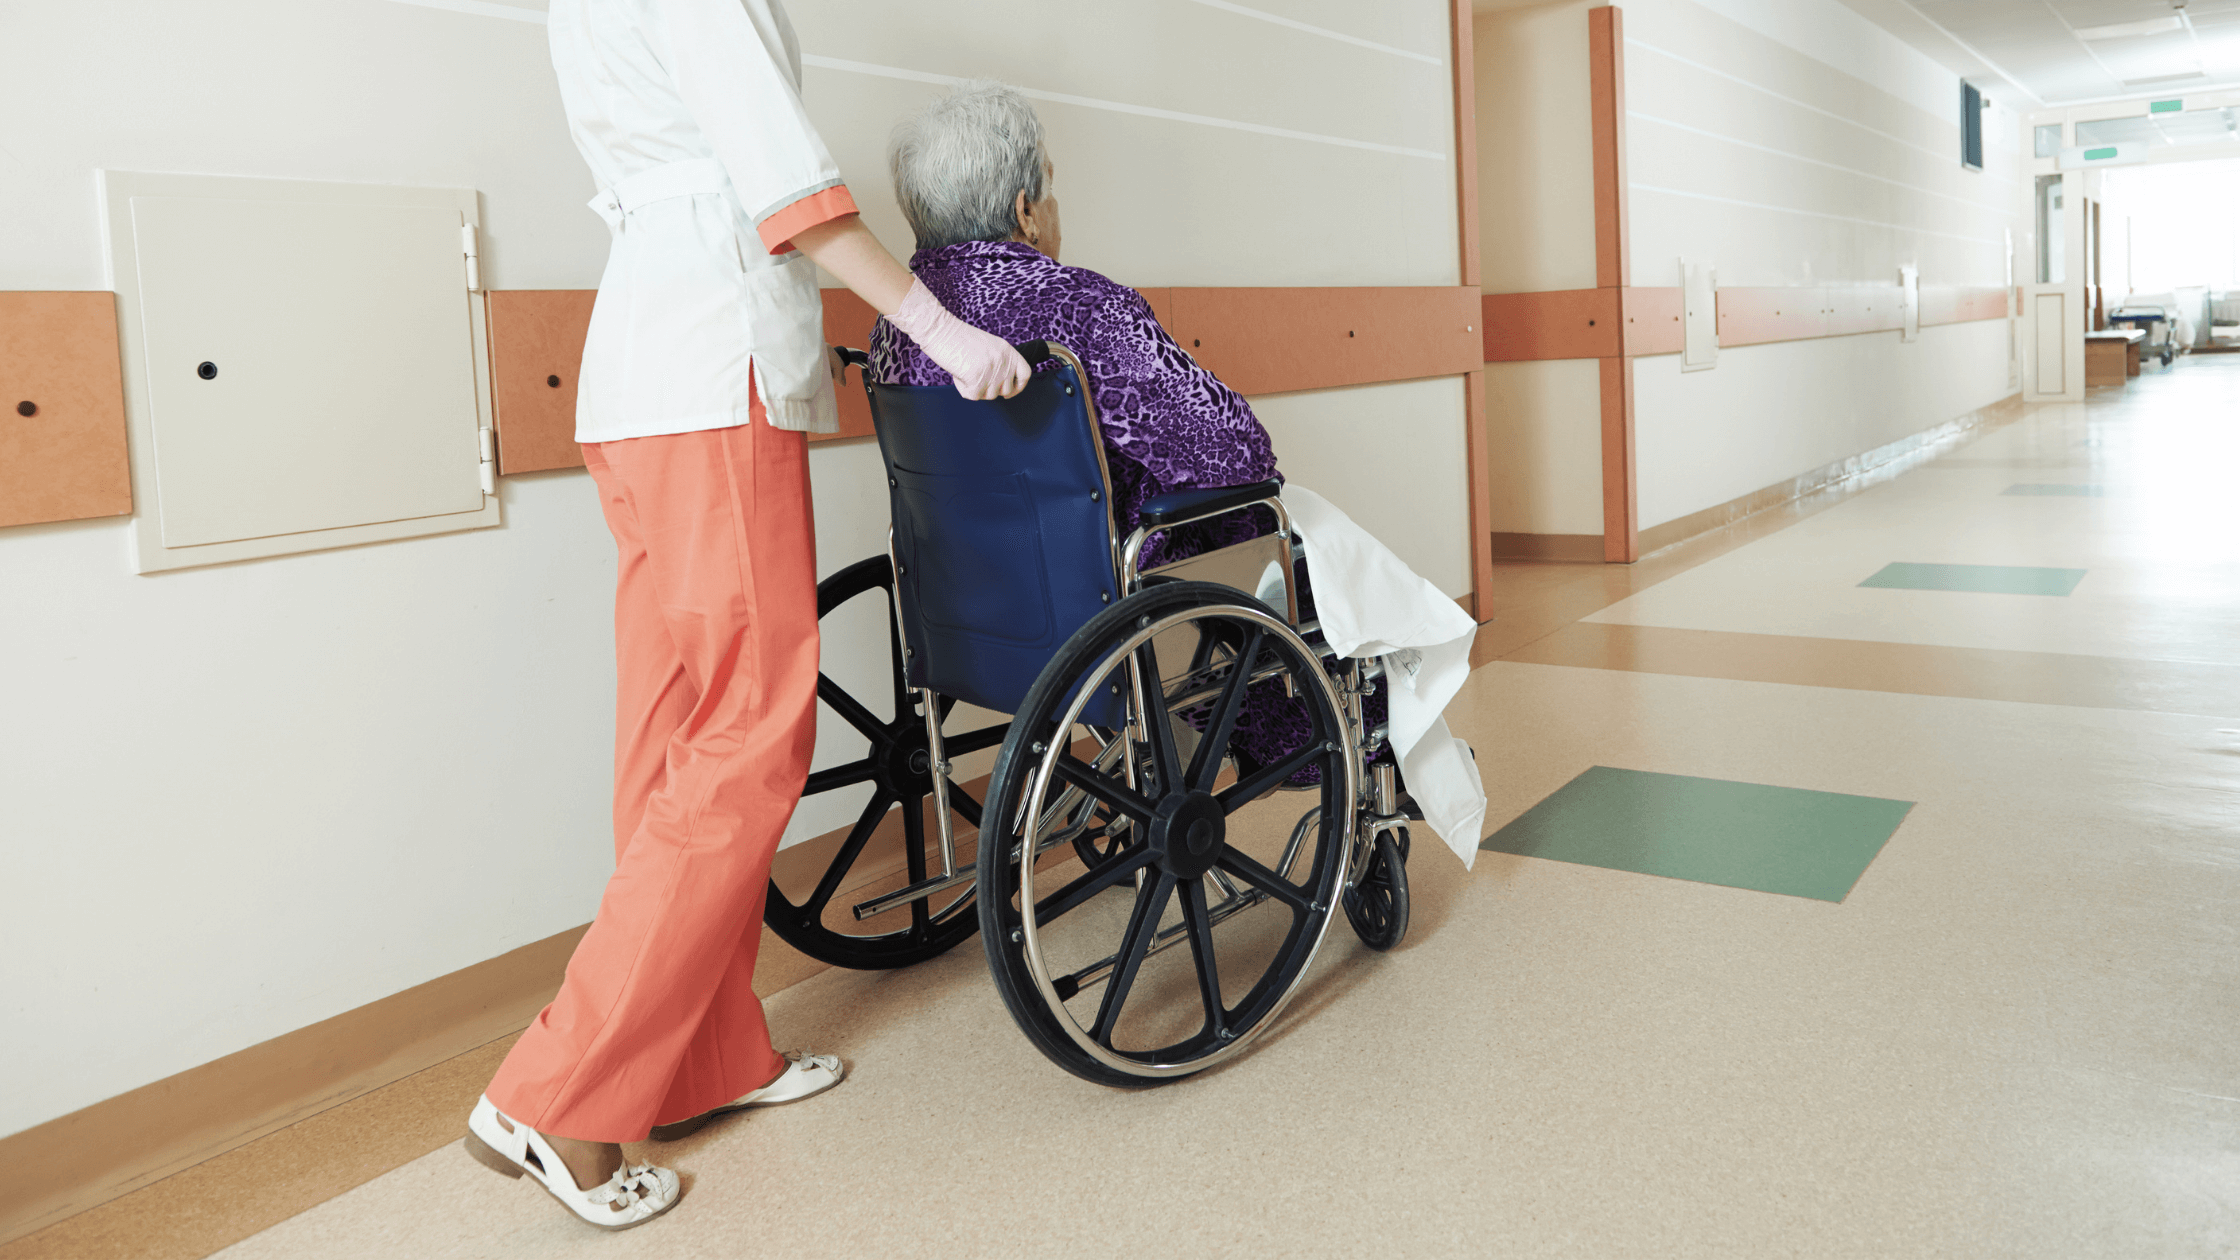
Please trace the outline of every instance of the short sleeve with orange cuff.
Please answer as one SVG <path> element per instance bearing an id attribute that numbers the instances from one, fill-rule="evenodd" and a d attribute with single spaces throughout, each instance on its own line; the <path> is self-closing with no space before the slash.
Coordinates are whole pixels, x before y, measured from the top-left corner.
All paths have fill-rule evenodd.
<path id="1" fill-rule="evenodd" d="M 771 254 L 783 253 L 793 248 L 791 241 L 794 236 L 812 227 L 858 212 L 858 208 L 844 185 L 835 185 L 802 197 L 763 219 L 756 227 L 759 235 Z"/>

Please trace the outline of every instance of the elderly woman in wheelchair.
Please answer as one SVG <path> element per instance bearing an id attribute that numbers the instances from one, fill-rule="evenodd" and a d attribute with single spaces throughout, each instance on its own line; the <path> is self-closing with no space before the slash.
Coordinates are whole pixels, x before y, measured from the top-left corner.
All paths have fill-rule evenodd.
<path id="1" fill-rule="evenodd" d="M 1032 108 L 1012 90 L 988 83 L 953 92 L 898 128 L 891 156 L 897 194 L 920 244 L 911 269 L 959 317 L 1015 342 L 1039 371 L 1029 390 L 1009 402 L 964 402 L 912 342 L 881 321 L 868 352 L 841 352 L 862 370 L 887 471 L 893 550 L 837 573 L 820 587 L 820 617 L 861 598 L 874 600 L 891 629 L 892 704 L 866 702 L 820 676 L 820 698 L 870 744 L 863 759 L 813 772 L 809 793 L 873 783 L 873 798 L 812 889 L 771 888 L 766 921 L 803 951 L 841 965 L 888 968 L 931 957 L 978 930 L 1001 995 L 1021 1030 L 1060 1067 L 1100 1084 L 1148 1086 L 1231 1058 L 1267 1029 L 1302 982 L 1336 908 L 1371 948 L 1391 949 L 1406 931 L 1409 804 L 1399 766 L 1436 783 L 1431 821 L 1468 861 L 1484 806 L 1474 766 L 1437 714 L 1466 670 L 1470 619 L 1321 499 L 1281 483 L 1269 437 L 1246 402 L 1174 344 L 1138 293 L 1089 270 L 1061 266 L 1052 168 Z M 1355 575 L 1329 570 L 1319 619 L 1295 547 L 1351 561 L 1377 593 L 1343 589 Z M 902 813 L 900 868 L 882 882 L 865 855 L 891 806 Z M 955 780 L 952 757 L 1001 746 L 980 799 Z M 959 700 L 1011 718 L 965 733 L 943 726 Z"/>

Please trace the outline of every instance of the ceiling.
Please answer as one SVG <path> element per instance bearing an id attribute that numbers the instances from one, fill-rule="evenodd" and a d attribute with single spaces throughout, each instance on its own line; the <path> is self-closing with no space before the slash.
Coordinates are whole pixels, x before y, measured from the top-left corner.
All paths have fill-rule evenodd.
<path id="1" fill-rule="evenodd" d="M 1843 4 L 1896 34 L 2013 108 L 2028 110 L 2109 98 L 2134 98 L 2240 85 L 2240 0 L 1841 0 Z"/>

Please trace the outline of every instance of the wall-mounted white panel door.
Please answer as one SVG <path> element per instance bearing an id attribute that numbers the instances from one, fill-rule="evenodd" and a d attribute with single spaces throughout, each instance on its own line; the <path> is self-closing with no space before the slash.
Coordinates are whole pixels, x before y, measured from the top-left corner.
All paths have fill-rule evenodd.
<path id="1" fill-rule="evenodd" d="M 472 328 L 463 276 L 460 214 L 451 207 L 333 205 L 137 196 L 131 200 L 151 412 L 158 454 L 163 542 L 178 547 L 481 510 L 482 501 Z"/>
<path id="2" fill-rule="evenodd" d="M 134 448 L 137 566 L 144 572 L 497 524 L 497 499 L 483 490 L 487 391 L 479 299 L 470 290 L 464 229 L 475 219 L 472 191 L 108 172 L 104 178 Z"/>

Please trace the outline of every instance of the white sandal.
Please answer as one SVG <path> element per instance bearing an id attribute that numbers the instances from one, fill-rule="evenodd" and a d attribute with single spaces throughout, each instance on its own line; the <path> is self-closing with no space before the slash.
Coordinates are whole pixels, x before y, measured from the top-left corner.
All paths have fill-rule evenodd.
<path id="1" fill-rule="evenodd" d="M 555 1198 L 589 1224 L 608 1230 L 628 1229 L 670 1210 L 680 1198 L 680 1182 L 672 1170 L 648 1165 L 624 1165 L 604 1184 L 589 1190 L 578 1189 L 564 1161 L 537 1131 L 506 1116 L 501 1124 L 501 1114 L 485 1095 L 471 1112 L 465 1150 L 479 1162 L 509 1178 L 529 1174 Z"/>
<path id="2" fill-rule="evenodd" d="M 702 1114 L 673 1124 L 653 1127 L 650 1137 L 658 1141 L 677 1140 L 696 1132 L 715 1118 L 747 1109 L 780 1105 L 803 1100 L 828 1090 L 845 1080 L 846 1070 L 838 1056 L 804 1052 L 788 1052 L 788 1067 L 769 1084 Z"/>

